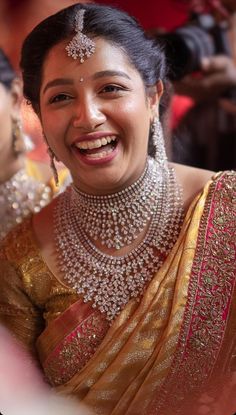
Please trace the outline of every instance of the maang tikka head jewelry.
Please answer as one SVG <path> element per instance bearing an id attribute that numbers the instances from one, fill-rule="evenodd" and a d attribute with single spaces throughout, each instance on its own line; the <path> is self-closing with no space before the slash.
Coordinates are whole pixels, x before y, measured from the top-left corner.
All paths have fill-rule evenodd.
<path id="1" fill-rule="evenodd" d="M 76 34 L 65 48 L 68 54 L 68 56 L 70 56 L 74 59 L 80 58 L 79 59 L 82 64 L 83 63 L 85 59 L 90 57 L 95 51 L 95 43 L 87 36 L 82 33 L 82 32 L 84 25 L 84 19 L 85 9 L 81 9 L 76 13 L 75 20 L 75 30 Z"/>
<path id="2" fill-rule="evenodd" d="M 12 130 L 13 146 L 13 150 L 15 157 L 16 157 L 26 152 L 26 147 L 24 134 L 22 128 L 22 124 L 20 120 L 18 119 L 12 119 Z"/>

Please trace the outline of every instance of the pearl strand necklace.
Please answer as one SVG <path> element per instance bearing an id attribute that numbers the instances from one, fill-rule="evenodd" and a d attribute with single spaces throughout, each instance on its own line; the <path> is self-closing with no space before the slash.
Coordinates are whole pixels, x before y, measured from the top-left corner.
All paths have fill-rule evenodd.
<path id="1" fill-rule="evenodd" d="M 88 217 L 84 218 L 75 202 L 75 191 L 73 187 L 69 187 L 59 198 L 54 211 L 54 234 L 59 268 L 68 284 L 75 289 L 77 293 L 82 295 L 85 302 L 91 301 L 93 307 L 97 307 L 101 312 L 105 313 L 108 320 L 112 321 L 128 302 L 132 298 L 137 298 L 141 296 L 147 283 L 152 279 L 155 272 L 159 269 L 178 236 L 183 215 L 181 191 L 177 184 L 173 169 L 161 170 L 153 159 L 149 159 L 144 173 L 138 181 L 133 185 L 132 189 L 137 187 L 136 191 L 138 194 L 138 187 L 142 189 L 149 188 L 148 193 L 152 194 L 152 198 L 146 195 L 148 201 L 152 201 L 151 216 L 148 230 L 142 242 L 128 253 L 122 256 L 111 256 L 100 251 L 95 245 L 87 233 L 87 225 Z M 130 185 L 122 195 L 123 203 L 124 193 L 129 198 Z M 114 218 L 113 228 L 117 226 L 116 219 L 119 215 Z M 109 196 L 102 196 L 102 201 L 106 198 L 110 200 Z M 142 201 L 142 190 L 140 190 L 139 196 Z M 80 197 L 81 192 L 77 192 L 76 198 Z M 117 198 L 121 192 L 119 192 L 114 196 Z"/>

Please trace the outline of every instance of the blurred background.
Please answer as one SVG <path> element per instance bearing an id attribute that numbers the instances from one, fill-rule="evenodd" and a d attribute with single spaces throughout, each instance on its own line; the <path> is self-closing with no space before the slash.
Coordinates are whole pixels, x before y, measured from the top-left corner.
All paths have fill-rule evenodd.
<path id="1" fill-rule="evenodd" d="M 70 0 L 0 0 L 0 32 L 1 46 L 4 47 L 6 53 L 10 58 L 16 68 L 18 65 L 20 52 L 22 41 L 30 30 L 45 17 L 69 5 L 76 3 L 78 1 Z M 109 1 L 105 0 L 100 2 L 106 4 L 112 4 L 120 7 L 137 17 L 145 29 L 159 27 L 163 27 L 169 30 L 183 23 L 187 17 L 187 7 L 173 0 L 146 0 L 148 1 L 125 0 Z"/>

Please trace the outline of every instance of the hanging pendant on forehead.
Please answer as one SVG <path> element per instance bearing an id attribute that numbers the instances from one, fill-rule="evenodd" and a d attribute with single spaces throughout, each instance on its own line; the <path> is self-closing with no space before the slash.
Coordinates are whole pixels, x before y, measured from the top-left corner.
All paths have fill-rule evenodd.
<path id="1" fill-rule="evenodd" d="M 81 64 L 82 63 L 86 60 L 85 59 L 90 57 L 95 51 L 95 43 L 89 37 L 82 33 L 83 28 L 84 24 L 84 19 L 85 9 L 80 9 L 77 13 L 75 17 L 75 22 L 74 29 L 76 33 L 76 34 L 65 48 L 67 52 L 68 56 L 70 56 L 74 59 L 79 59 Z"/>

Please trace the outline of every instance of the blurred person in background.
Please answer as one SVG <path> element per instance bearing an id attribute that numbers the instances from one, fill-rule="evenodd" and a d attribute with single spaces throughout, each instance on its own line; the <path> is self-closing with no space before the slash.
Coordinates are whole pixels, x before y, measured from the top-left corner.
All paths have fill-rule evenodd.
<path id="1" fill-rule="evenodd" d="M 0 144 L 0 241 L 8 233 L 10 229 L 20 222 L 31 213 L 37 212 L 49 202 L 55 193 L 64 188 L 69 180 L 69 175 L 66 169 L 62 169 L 59 174 L 60 180 L 60 186 L 56 188 L 53 180 L 49 163 L 38 162 L 30 160 L 26 153 L 33 147 L 29 137 L 24 134 L 22 124 L 21 110 L 22 92 L 22 84 L 2 49 L 0 49 L 0 119 L 1 123 Z"/>
<path id="2" fill-rule="evenodd" d="M 207 14 L 212 16 L 216 26 L 222 27 L 226 42 L 224 53 L 207 55 L 205 59 L 198 68 L 198 74 L 192 72 L 186 76 L 180 76 L 173 84 L 174 88 L 169 88 L 170 109 L 166 112 L 164 126 L 166 135 L 167 151 L 174 161 L 208 169 L 219 170 L 236 167 L 236 148 L 235 139 L 236 129 L 234 95 L 231 91 L 236 86 L 235 61 L 236 38 L 235 31 L 235 14 L 236 2 L 232 0 L 171 0 L 164 2 L 158 10 L 156 1 L 150 0 L 147 7 L 140 3 L 122 0 L 106 0 L 102 2 L 118 5 L 136 17 L 151 35 L 157 35 L 171 33 L 175 33 L 176 29 L 187 27 L 192 23 L 192 14 L 203 15 Z M 179 57 L 179 50 L 176 50 L 175 57 L 172 53 L 171 66 L 174 61 L 178 62 L 183 56 Z M 195 41 L 204 51 L 204 39 L 196 37 Z M 208 36 L 206 32 L 205 41 Z"/>
<path id="3" fill-rule="evenodd" d="M 175 161 L 195 166 L 214 170 L 235 169 L 236 165 L 236 2 L 232 0 L 196 0 L 190 1 L 172 0 L 176 3 L 184 3 L 188 5 L 191 12 L 195 13 L 200 19 L 205 18 L 206 14 L 214 19 L 214 31 L 207 33 L 207 28 L 205 34 L 206 45 L 201 37 L 195 39 L 196 45 L 196 54 L 198 48 L 203 49 L 199 54 L 199 69 L 173 81 L 175 95 L 172 104 L 173 118 L 178 111 L 185 99 L 189 109 L 186 112 L 174 126 L 173 133 L 173 157 Z M 217 51 L 213 53 L 206 51 L 208 41 L 216 47 L 222 48 L 222 52 Z"/>

